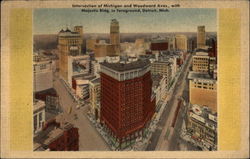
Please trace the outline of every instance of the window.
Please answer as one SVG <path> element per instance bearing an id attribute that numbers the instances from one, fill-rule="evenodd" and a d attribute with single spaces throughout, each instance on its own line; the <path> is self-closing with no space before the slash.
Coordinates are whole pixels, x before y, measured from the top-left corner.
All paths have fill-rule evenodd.
<path id="1" fill-rule="evenodd" d="M 40 69 L 43 70 L 41 69 L 46 69 L 46 64 L 42 64 L 41 66 L 40 64 Z"/>

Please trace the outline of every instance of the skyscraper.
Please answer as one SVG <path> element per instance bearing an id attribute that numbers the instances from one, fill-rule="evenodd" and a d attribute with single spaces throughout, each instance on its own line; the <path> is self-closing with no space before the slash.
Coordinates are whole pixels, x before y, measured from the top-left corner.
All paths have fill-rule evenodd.
<path id="1" fill-rule="evenodd" d="M 122 143 L 130 142 L 137 137 L 142 135 L 144 129 L 147 125 L 151 119 L 155 111 L 155 98 L 152 98 L 152 82 L 150 70 L 150 62 L 147 60 L 139 60 L 134 62 L 126 63 L 111 63 L 105 62 L 101 63 L 101 123 L 103 123 L 107 129 L 110 135 L 115 139 L 116 143 L 119 143 L 120 149 Z"/>
<path id="2" fill-rule="evenodd" d="M 197 48 L 201 48 L 205 47 L 206 43 L 206 37 L 205 30 L 205 26 L 198 26 L 197 31 Z"/>
<path id="3" fill-rule="evenodd" d="M 82 35 L 82 27 L 78 26 L 77 26 L 74 28 L 75 32 L 73 32 L 67 28 L 66 30 L 61 30 L 58 35 L 58 41 L 59 59 L 59 65 L 60 75 L 63 79 L 67 81 L 68 79 L 68 57 L 71 56 L 76 56 L 81 54 L 82 46 L 82 40 L 83 42 Z"/>
<path id="4" fill-rule="evenodd" d="M 116 55 L 117 53 L 119 56 L 120 50 L 120 34 L 119 27 L 119 23 L 116 19 L 112 19 L 111 21 L 110 28 L 110 40 L 111 46 L 112 44 L 115 48 Z"/>
<path id="5" fill-rule="evenodd" d="M 119 23 L 116 19 L 112 19 L 111 21 L 110 30 L 110 43 L 114 45 L 119 45 L 120 43 L 120 36 L 119 27 Z"/>
<path id="6" fill-rule="evenodd" d="M 175 39 L 176 47 L 177 50 L 187 51 L 187 37 L 184 35 L 176 35 Z"/>

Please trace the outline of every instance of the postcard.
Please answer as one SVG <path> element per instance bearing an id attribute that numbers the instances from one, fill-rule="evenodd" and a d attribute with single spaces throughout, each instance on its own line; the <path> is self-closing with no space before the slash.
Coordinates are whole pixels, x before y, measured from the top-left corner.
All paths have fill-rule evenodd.
<path id="1" fill-rule="evenodd" d="M 2 1 L 1 12 L 1 42 L 1 157 L 14 158 L 42 158 L 46 157 L 75 158 L 213 158 L 249 158 L 249 18 L 249 1 L 115 1 L 106 1 Z"/>

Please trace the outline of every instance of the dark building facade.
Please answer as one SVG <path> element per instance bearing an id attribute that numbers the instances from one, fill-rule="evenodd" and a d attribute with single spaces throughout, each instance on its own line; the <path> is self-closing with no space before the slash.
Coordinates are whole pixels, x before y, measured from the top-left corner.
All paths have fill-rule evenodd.
<path id="1" fill-rule="evenodd" d="M 59 109 L 59 97 L 55 89 L 53 88 L 48 89 L 43 91 L 37 92 L 35 94 L 35 98 L 40 100 L 45 101 L 46 107 L 46 111 L 53 112 L 57 112 Z"/>
<path id="2" fill-rule="evenodd" d="M 37 151 L 45 150 L 49 149 L 51 151 L 78 151 L 79 149 L 79 139 L 78 128 L 73 127 L 73 125 L 69 123 L 63 123 L 63 124 L 56 121 L 56 119 L 50 119 L 52 120 L 46 122 L 44 126 L 42 131 L 36 136 L 34 138 L 34 150 Z"/>
<path id="3" fill-rule="evenodd" d="M 151 42 L 150 50 L 151 49 L 153 51 L 164 51 L 168 50 L 168 42 L 166 41 L 157 41 L 155 42 Z"/>
<path id="4" fill-rule="evenodd" d="M 79 139 L 78 128 L 75 128 L 71 126 L 68 129 L 64 130 L 62 134 L 52 142 L 48 145 L 48 147 L 50 150 L 51 151 L 78 151 L 79 149 Z"/>
<path id="5" fill-rule="evenodd" d="M 155 112 L 155 99 L 152 98 L 152 82 L 150 70 L 150 62 L 147 60 L 139 60 L 134 62 L 128 63 L 109 63 L 105 62 L 101 63 L 101 123 L 105 125 L 107 129 L 119 144 L 119 147 L 121 147 L 121 143 L 125 142 L 130 141 L 135 138 L 142 135 L 144 129 L 147 125 L 151 119 Z"/>

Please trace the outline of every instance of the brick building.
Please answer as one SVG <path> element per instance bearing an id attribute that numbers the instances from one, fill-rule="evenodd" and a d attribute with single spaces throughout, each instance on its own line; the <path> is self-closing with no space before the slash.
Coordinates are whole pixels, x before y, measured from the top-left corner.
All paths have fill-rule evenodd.
<path id="1" fill-rule="evenodd" d="M 79 149 L 79 139 L 78 128 L 73 127 L 73 125 L 69 123 L 65 122 L 59 121 L 56 119 L 51 119 L 44 124 L 43 129 L 41 132 L 34 137 L 34 148 L 33 146 L 34 151 L 41 151 L 45 150 L 54 151 L 78 151 Z"/>
<path id="2" fill-rule="evenodd" d="M 119 148 L 122 148 L 122 143 L 130 142 L 139 136 L 142 136 L 144 131 L 155 112 L 155 98 L 152 98 L 152 82 L 150 70 L 150 62 L 147 60 L 139 60 L 134 62 L 124 63 L 109 63 L 105 62 L 101 63 L 101 123 L 104 124 L 107 130 L 111 135 L 114 139 L 116 143 L 119 143 Z"/>
<path id="3" fill-rule="evenodd" d="M 151 43 L 150 48 L 152 51 L 164 51 L 168 50 L 168 44 L 169 46 L 167 39 L 162 39 L 159 37 L 155 39 L 152 39 Z"/>
<path id="4" fill-rule="evenodd" d="M 168 43 L 166 42 L 152 42 L 150 47 L 152 51 L 164 51 L 168 49 Z"/>

